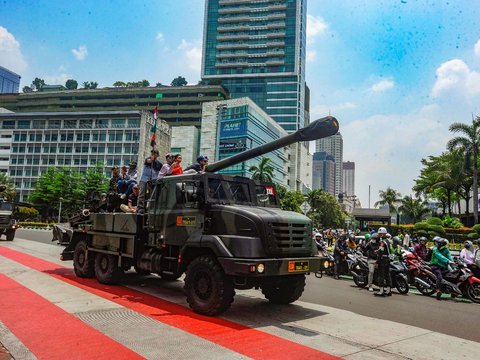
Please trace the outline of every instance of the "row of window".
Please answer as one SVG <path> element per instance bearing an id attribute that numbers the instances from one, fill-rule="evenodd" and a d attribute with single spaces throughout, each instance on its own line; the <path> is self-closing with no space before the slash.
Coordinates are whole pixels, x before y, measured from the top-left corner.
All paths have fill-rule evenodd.
<path id="1" fill-rule="evenodd" d="M 101 128 L 140 128 L 140 119 L 96 119 L 80 120 L 74 119 L 76 120 L 5 120 L 1 121 L 1 129 L 58 129 L 62 128 L 67 129 L 74 129 L 78 128 L 82 129 Z"/>
<path id="2" fill-rule="evenodd" d="M 16 133 L 14 136 L 14 141 L 20 142 L 21 141 L 44 141 L 48 142 L 65 141 L 82 141 L 86 142 L 93 141 L 113 141 L 117 142 L 122 141 L 139 141 L 139 132 L 121 132 L 115 131 L 108 133 L 96 133 L 90 134 L 90 132 L 67 133 L 47 132 L 43 134 L 41 133 Z"/>
<path id="3" fill-rule="evenodd" d="M 28 153 L 35 154 L 44 153 L 57 154 L 55 153 L 64 154 L 78 153 L 89 154 L 105 153 L 112 154 L 138 154 L 138 144 L 127 145 L 119 144 L 110 145 L 100 144 L 91 145 L 93 144 L 75 145 L 67 145 L 49 144 L 41 146 L 39 145 L 32 146 L 14 145 L 12 148 L 12 154 L 23 153 Z"/>
<path id="4" fill-rule="evenodd" d="M 108 167 L 114 165 L 123 165 L 128 163 L 132 160 L 136 160 L 138 154 L 133 154 L 133 156 L 127 156 L 123 159 L 117 156 L 113 157 L 97 156 L 81 157 L 73 158 L 69 157 L 65 158 L 61 157 L 54 157 L 46 158 L 48 157 L 36 158 L 11 158 L 11 165 L 52 165 L 56 166 L 81 165 L 88 165 L 95 166 L 98 162 L 102 162 Z M 41 171 L 39 171 L 39 175 L 41 175 Z"/>

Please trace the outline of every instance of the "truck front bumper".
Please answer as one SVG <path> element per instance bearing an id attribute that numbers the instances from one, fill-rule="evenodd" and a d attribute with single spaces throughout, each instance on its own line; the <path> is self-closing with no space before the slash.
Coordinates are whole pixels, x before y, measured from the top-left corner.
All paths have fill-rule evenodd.
<path id="1" fill-rule="evenodd" d="M 324 257 L 316 256 L 312 257 L 290 258 L 275 258 L 255 259 L 233 258 L 218 258 L 218 260 L 222 266 L 224 271 L 228 275 L 254 277 L 262 277 L 277 276 L 299 274 L 306 274 L 312 272 L 324 271 L 329 265 L 328 259 Z"/>

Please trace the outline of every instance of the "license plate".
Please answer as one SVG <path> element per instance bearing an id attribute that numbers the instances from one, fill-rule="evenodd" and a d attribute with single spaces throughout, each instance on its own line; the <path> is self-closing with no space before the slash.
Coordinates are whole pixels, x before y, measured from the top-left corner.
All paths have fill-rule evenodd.
<path id="1" fill-rule="evenodd" d="M 288 272 L 302 272 L 309 271 L 309 261 L 289 261 L 288 266 Z"/>

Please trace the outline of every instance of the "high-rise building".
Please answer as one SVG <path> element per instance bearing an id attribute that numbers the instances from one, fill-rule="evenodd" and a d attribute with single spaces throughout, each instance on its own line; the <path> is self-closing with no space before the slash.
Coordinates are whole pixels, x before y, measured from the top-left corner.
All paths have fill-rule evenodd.
<path id="1" fill-rule="evenodd" d="M 306 0 L 206 0 L 202 68 L 202 80 L 221 79 L 222 84 L 229 90 L 232 98 L 249 97 L 288 132 L 304 127 L 305 95 L 306 13 Z"/>
<path id="2" fill-rule="evenodd" d="M 325 152 L 317 152 L 313 154 L 312 189 L 321 189 L 333 195 L 334 195 L 335 191 L 335 162 L 333 157 Z"/>
<path id="3" fill-rule="evenodd" d="M 338 133 L 334 135 L 326 138 L 320 139 L 316 141 L 316 152 L 325 152 L 333 157 L 335 162 L 335 188 L 334 192 L 335 196 L 336 196 L 343 191 L 342 180 L 343 180 L 342 175 L 343 151 L 343 139 L 341 134 Z"/>
<path id="4" fill-rule="evenodd" d="M 355 162 L 346 161 L 348 162 L 343 162 L 342 171 L 342 180 L 343 184 L 342 191 L 346 196 L 354 196 L 355 194 Z"/>
<path id="5" fill-rule="evenodd" d="M 1 66 L 0 67 L 0 93 L 18 93 L 19 89 L 20 79 L 21 79 L 20 75 L 17 74 Z"/>

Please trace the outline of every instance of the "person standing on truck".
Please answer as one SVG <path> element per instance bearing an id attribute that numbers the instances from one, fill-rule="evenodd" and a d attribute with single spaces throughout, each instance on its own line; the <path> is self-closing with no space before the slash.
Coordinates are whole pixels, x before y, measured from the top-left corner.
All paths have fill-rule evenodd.
<path id="1" fill-rule="evenodd" d="M 118 191 L 118 180 L 120 179 L 119 170 L 118 166 L 114 166 L 111 168 L 112 174 L 112 176 L 109 181 L 109 187 L 108 191 L 111 193 L 117 193 Z"/>
<path id="2" fill-rule="evenodd" d="M 139 189 L 137 212 L 139 214 L 143 214 L 145 209 L 145 199 L 150 190 L 151 185 L 152 181 L 157 180 L 159 172 L 162 167 L 162 163 L 157 159 L 159 155 L 159 151 L 156 149 L 151 149 L 151 155 L 145 159 L 142 174 L 138 185 Z"/>
<path id="3" fill-rule="evenodd" d="M 201 155 L 197 157 L 197 162 L 191 165 L 185 169 L 185 171 L 190 170 L 194 170 L 198 172 L 204 172 L 209 160 L 207 156 L 205 155 Z"/>
<path id="4" fill-rule="evenodd" d="M 182 156 L 181 154 L 176 154 L 174 157 L 174 161 L 171 167 L 171 175 L 181 175 L 183 172 L 183 170 L 181 166 Z"/>
<path id="5" fill-rule="evenodd" d="M 158 177 L 161 178 L 163 177 L 171 174 L 171 167 L 174 161 L 174 155 L 170 153 L 167 153 L 166 156 L 166 161 L 163 165 L 159 173 Z"/>

